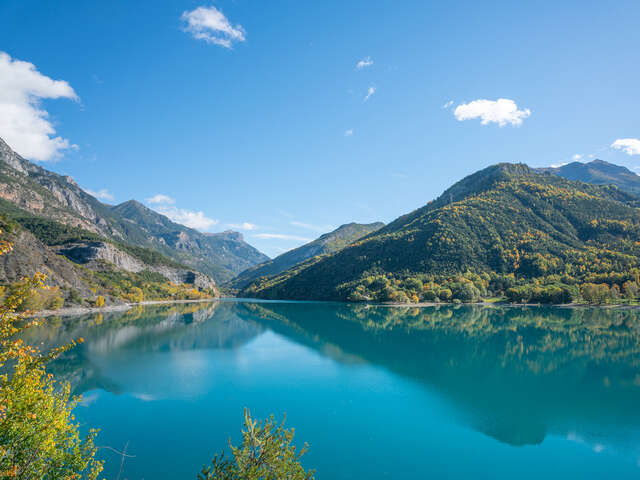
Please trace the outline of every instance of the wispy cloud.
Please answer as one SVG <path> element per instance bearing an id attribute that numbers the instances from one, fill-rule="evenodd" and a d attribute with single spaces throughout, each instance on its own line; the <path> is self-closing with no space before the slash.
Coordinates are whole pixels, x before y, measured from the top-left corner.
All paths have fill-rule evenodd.
<path id="1" fill-rule="evenodd" d="M 640 139 L 632 138 L 616 139 L 611 146 L 613 148 L 622 151 L 628 155 L 640 155 Z"/>
<path id="2" fill-rule="evenodd" d="M 263 239 L 271 239 L 292 240 L 306 242 L 310 242 L 312 239 L 305 237 L 298 236 L 294 235 L 285 234 L 271 233 L 260 233 L 252 235 L 253 237 Z"/>
<path id="3" fill-rule="evenodd" d="M 191 33 L 194 38 L 230 49 L 234 42 L 241 42 L 245 41 L 246 32 L 240 24 L 233 26 L 221 11 L 212 6 L 208 7 L 201 6 L 191 11 L 185 11 L 181 17 L 185 25 L 184 30 Z"/>
<path id="4" fill-rule="evenodd" d="M 357 63 L 356 68 L 359 70 L 368 67 L 372 66 L 374 63 L 370 56 L 367 56 L 367 57 L 361 60 Z"/>
<path id="5" fill-rule="evenodd" d="M 455 101 L 451 100 L 447 102 L 443 105 L 443 109 L 447 109 L 453 105 Z"/>
<path id="6" fill-rule="evenodd" d="M 188 227 L 202 231 L 207 231 L 220 222 L 206 216 L 202 211 L 195 211 L 174 207 L 176 206 L 164 205 L 154 207 L 154 210 L 164 215 L 173 221 Z"/>
<path id="7" fill-rule="evenodd" d="M 83 190 L 99 200 L 108 201 L 114 201 L 115 199 L 114 195 L 110 193 L 107 189 L 101 189 L 97 191 L 95 191 L 88 189 L 83 189 Z"/>
<path id="8" fill-rule="evenodd" d="M 325 233 L 330 231 L 335 230 L 335 227 L 331 225 L 317 225 L 296 221 L 292 221 L 289 223 L 293 226 L 321 233 Z"/>
<path id="9" fill-rule="evenodd" d="M 32 63 L 13 59 L 6 52 L 0 52 L 0 137 L 4 139 L 10 147 L 25 158 L 38 161 L 46 161 L 58 159 L 65 150 L 79 148 L 66 139 L 55 135 L 56 131 L 49 117 L 48 112 L 41 107 L 40 100 L 65 98 L 77 101 L 79 100 L 73 88 L 65 81 L 52 79 L 40 73 Z"/>
<path id="10" fill-rule="evenodd" d="M 210 218 L 201 211 L 196 211 L 175 207 L 175 199 L 167 195 L 161 194 L 156 195 L 146 199 L 146 203 L 152 206 L 155 211 L 167 217 L 171 220 L 182 225 L 202 231 L 207 231 L 220 222 Z"/>
<path id="11" fill-rule="evenodd" d="M 491 123 L 496 123 L 501 127 L 510 124 L 516 126 L 522 125 L 523 119 L 528 118 L 531 114 L 530 109 L 524 109 L 520 110 L 514 100 L 501 98 L 497 100 L 478 99 L 468 103 L 458 105 L 454 111 L 454 115 L 458 121 L 480 118 L 482 126 Z"/>
<path id="12" fill-rule="evenodd" d="M 575 154 L 571 157 L 573 161 L 578 161 L 582 160 L 583 156 L 584 155 L 579 154 Z"/>
<path id="13" fill-rule="evenodd" d="M 256 225 L 248 222 L 241 222 L 243 223 L 235 224 L 228 224 L 229 227 L 233 229 L 239 230 L 250 231 L 259 229 L 260 228 Z"/>
<path id="14" fill-rule="evenodd" d="M 156 194 L 156 195 L 146 199 L 146 203 L 151 204 L 161 204 L 170 205 L 175 203 L 175 199 L 169 196 L 162 194 Z"/>
<path id="15" fill-rule="evenodd" d="M 349 129 L 345 131 L 344 136 L 347 137 L 352 136 L 354 132 L 354 130 L 353 129 Z"/>
<path id="16" fill-rule="evenodd" d="M 376 88 L 372 86 L 368 88 L 366 96 L 365 96 L 363 101 L 365 102 L 368 101 L 371 96 L 376 92 Z"/>

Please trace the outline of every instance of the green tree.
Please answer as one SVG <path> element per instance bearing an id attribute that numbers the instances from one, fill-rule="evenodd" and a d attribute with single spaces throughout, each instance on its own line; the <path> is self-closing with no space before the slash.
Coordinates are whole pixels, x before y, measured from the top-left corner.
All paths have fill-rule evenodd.
<path id="1" fill-rule="evenodd" d="M 259 422 L 252 419 L 249 411 L 245 408 L 244 419 L 243 440 L 240 446 L 234 447 L 229 441 L 233 459 L 225 458 L 224 453 L 215 456 L 211 466 L 204 467 L 202 471 L 198 476 L 198 480 L 313 480 L 314 472 L 305 470 L 300 463 L 300 459 L 308 449 L 307 443 L 298 451 L 292 443 L 294 435 L 294 429 L 284 429 L 284 421 L 278 424 L 273 415 L 268 419 Z"/>

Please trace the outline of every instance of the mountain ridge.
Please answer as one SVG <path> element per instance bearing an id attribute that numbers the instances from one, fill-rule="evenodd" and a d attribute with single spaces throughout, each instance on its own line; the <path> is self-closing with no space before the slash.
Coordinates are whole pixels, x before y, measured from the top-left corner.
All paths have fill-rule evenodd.
<path id="1" fill-rule="evenodd" d="M 245 296 L 304 300 L 393 300 L 393 292 L 401 291 L 406 297 L 419 299 L 424 293 L 422 287 L 402 287 L 405 279 L 416 278 L 415 286 L 438 280 L 455 288 L 453 279 L 465 274 L 492 274 L 529 280 L 555 275 L 584 279 L 607 268 L 624 276 L 640 263 L 640 212 L 637 208 L 638 198 L 613 186 L 602 186 L 570 181 L 558 176 L 537 172 L 523 164 L 499 164 L 485 168 L 456 182 L 434 201 L 398 218 L 379 230 L 326 257 L 310 260 L 278 275 L 248 285 L 241 293 Z M 477 280 L 475 288 L 487 290 L 485 283 L 491 280 Z"/>
<path id="2" fill-rule="evenodd" d="M 367 235 L 383 227 L 385 223 L 377 222 L 366 224 L 359 224 L 355 222 L 342 225 L 333 231 L 324 234 L 316 239 L 301 246 L 286 252 L 271 260 L 253 267 L 242 272 L 229 283 L 230 288 L 243 288 L 257 278 L 275 275 L 313 257 L 330 254 Z"/>
<path id="3" fill-rule="evenodd" d="M 0 197 L 33 214 L 52 219 L 64 224 L 84 229 L 112 239 L 140 247 L 149 248 L 212 277 L 219 283 L 229 280 L 243 270 L 268 259 L 268 257 L 236 236 L 215 234 L 207 235 L 171 221 L 165 216 L 152 210 L 134 199 L 117 205 L 106 205 L 85 191 L 70 177 L 51 172 L 22 158 L 0 138 Z"/>
<path id="4" fill-rule="evenodd" d="M 578 162 L 573 162 L 557 167 L 551 167 L 534 169 L 540 172 L 554 174 L 570 180 L 599 185 L 615 185 L 622 190 L 635 195 L 640 195 L 640 176 L 625 167 L 613 164 L 600 159 L 596 159 L 586 163 Z"/>

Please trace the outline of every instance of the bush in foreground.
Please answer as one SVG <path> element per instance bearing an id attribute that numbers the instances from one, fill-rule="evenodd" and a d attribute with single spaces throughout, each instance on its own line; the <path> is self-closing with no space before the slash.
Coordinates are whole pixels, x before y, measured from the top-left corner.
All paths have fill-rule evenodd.
<path id="1" fill-rule="evenodd" d="M 307 443 L 298 451 L 292 443 L 294 435 L 294 429 L 284 429 L 284 421 L 278 424 L 273 415 L 268 419 L 259 422 L 251 418 L 249 410 L 245 409 L 244 419 L 243 440 L 241 445 L 237 447 L 230 444 L 233 459 L 225 458 L 224 453 L 215 456 L 211 466 L 205 467 L 198 476 L 198 480 L 314 480 L 314 471 L 305 471 L 300 463 L 300 459 L 308 449 Z"/>

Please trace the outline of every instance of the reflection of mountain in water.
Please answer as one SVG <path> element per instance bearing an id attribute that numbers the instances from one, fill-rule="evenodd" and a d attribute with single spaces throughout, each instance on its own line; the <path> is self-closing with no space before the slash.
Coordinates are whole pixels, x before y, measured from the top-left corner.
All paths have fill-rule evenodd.
<path id="1" fill-rule="evenodd" d="M 120 394 L 120 387 L 110 378 L 103 376 L 100 365 L 128 351 L 143 352 L 166 352 L 205 349 L 233 349 L 245 344 L 263 331 L 259 324 L 242 319 L 236 314 L 236 304 L 212 304 L 180 304 L 138 308 L 127 311 L 77 317 L 64 320 L 50 320 L 43 326 L 28 332 L 25 337 L 26 341 L 41 342 L 44 350 L 67 343 L 76 338 L 83 337 L 84 343 L 68 352 L 53 364 L 50 370 L 59 378 L 67 381 L 72 385 L 74 393 L 79 394 L 91 389 L 98 388 Z"/>
<path id="2" fill-rule="evenodd" d="M 44 341 L 45 347 L 60 344 L 82 335 L 86 342 L 68 353 L 53 365 L 54 373 L 70 382 L 77 394 L 99 387 L 108 391 L 153 394 L 167 388 L 174 392 L 179 389 L 189 395 L 209 389 L 208 378 L 187 379 L 180 371 L 166 372 L 178 354 L 196 354 L 199 349 L 238 349 L 269 328 L 342 364 L 372 363 L 423 384 L 452 403 L 465 424 L 510 445 L 539 444 L 549 433 L 624 448 L 640 444 L 636 431 L 640 431 L 640 391 L 640 313 L 628 310 L 537 308 L 440 307 L 428 308 L 396 308 L 314 303 L 256 303 L 222 302 L 210 304 L 147 307 L 122 313 L 48 322 L 47 326 L 30 332 L 31 340 Z M 151 371 L 160 378 L 145 383 L 144 376 Z M 168 386 L 162 382 L 184 382 Z"/>
<path id="3" fill-rule="evenodd" d="M 250 304 L 246 307 L 276 331 L 325 352 L 340 352 L 339 357 L 356 357 L 382 366 L 426 384 L 458 405 L 465 423 L 501 441 L 514 445 L 538 444 L 550 433 L 571 437 L 577 429 L 586 437 L 590 435 L 630 445 L 632 432 L 640 427 L 640 317 L 636 311 L 594 309 L 506 308 L 398 308 L 336 305 Z"/>

